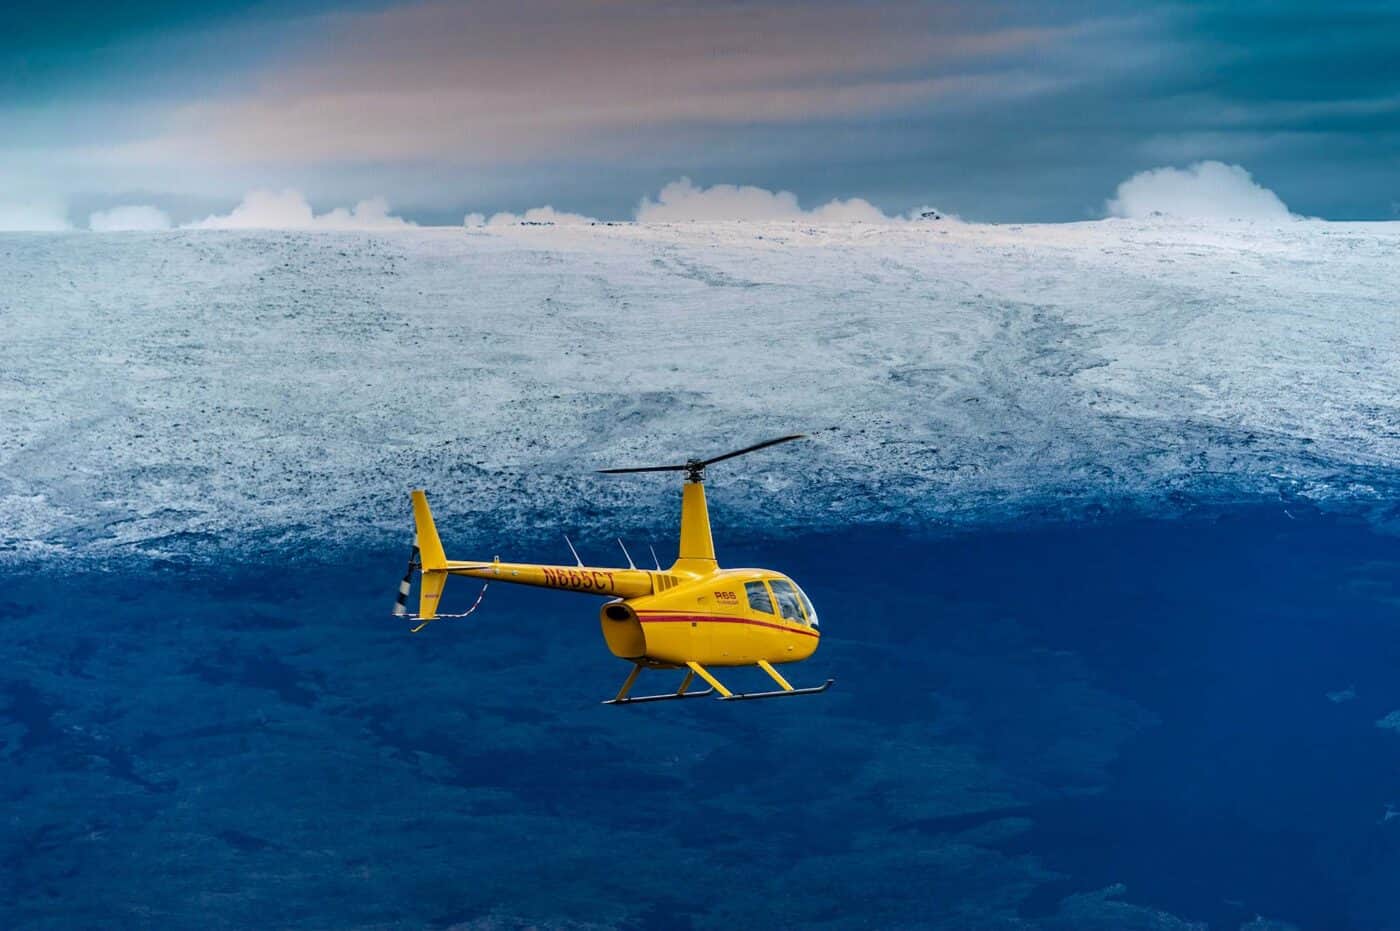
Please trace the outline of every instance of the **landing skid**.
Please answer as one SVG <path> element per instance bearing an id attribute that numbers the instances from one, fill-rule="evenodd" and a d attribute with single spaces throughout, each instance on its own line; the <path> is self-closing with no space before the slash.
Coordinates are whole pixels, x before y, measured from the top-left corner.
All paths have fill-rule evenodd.
<path id="1" fill-rule="evenodd" d="M 707 697 L 714 693 L 714 689 L 708 688 L 702 691 L 694 692 L 686 692 L 666 693 L 634 697 L 616 698 L 601 702 L 606 705 L 628 704 Z"/>
<path id="2" fill-rule="evenodd" d="M 688 670 L 677 692 L 634 697 L 628 696 L 639 675 L 643 666 L 637 664 L 629 674 L 615 698 L 601 703 L 607 705 L 639 703 L 705 697 L 718 692 L 720 701 L 749 700 L 818 694 L 828 690 L 835 680 L 830 678 L 818 687 L 794 688 L 766 661 L 760 660 L 755 664 L 771 677 L 782 689 L 771 691 L 734 694 L 697 662 L 687 662 Z M 698 692 L 687 691 L 697 675 L 710 685 L 708 689 Z"/>
<path id="3" fill-rule="evenodd" d="M 778 690 L 762 692 L 738 693 L 720 697 L 719 701 L 751 700 L 817 694 L 825 692 L 834 682 L 834 678 L 829 678 L 821 686 L 802 688 L 795 688 L 787 690 Z"/>
<path id="4" fill-rule="evenodd" d="M 607 705 L 638 703 L 705 697 L 713 693 L 714 689 L 710 688 L 700 692 L 688 692 L 689 688 L 694 679 L 695 671 L 688 670 L 677 692 L 651 695 L 632 698 L 629 694 L 643 667 L 639 664 L 634 666 L 617 695 L 614 699 L 602 702 Z"/>

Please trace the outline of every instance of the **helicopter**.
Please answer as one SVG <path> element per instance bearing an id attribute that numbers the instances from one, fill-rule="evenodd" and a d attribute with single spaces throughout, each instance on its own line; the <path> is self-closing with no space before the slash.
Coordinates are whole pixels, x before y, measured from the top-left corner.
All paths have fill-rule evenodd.
<path id="1" fill-rule="evenodd" d="M 720 700 L 764 699 L 825 693 L 835 679 L 814 687 L 795 688 L 774 666 L 806 660 L 821 642 L 818 615 L 809 598 L 793 580 L 774 570 L 755 568 L 723 569 L 716 560 L 704 486 L 706 467 L 772 446 L 804 438 L 804 433 L 772 439 L 708 459 L 693 458 L 682 464 L 597 470 L 602 474 L 684 472 L 678 556 L 669 569 L 662 569 L 653 549 L 656 571 L 637 569 L 621 540 L 627 568 L 586 567 L 569 541 L 576 566 L 453 560 L 447 558 L 423 489 L 411 491 L 416 538 L 394 613 L 416 621 L 415 633 L 439 616 L 438 607 L 448 577 L 454 575 L 609 597 L 599 610 L 603 637 L 613 655 L 633 665 L 616 696 L 602 704 L 617 705 L 704 697 L 717 693 Z M 758 667 L 779 686 L 775 691 L 732 692 L 710 670 L 723 667 Z M 635 697 L 630 694 L 643 669 L 685 671 L 676 691 Z M 408 616 L 406 604 L 414 571 L 420 575 L 418 615 Z M 476 611 L 486 590 L 481 594 L 463 617 Z M 709 688 L 691 691 L 696 676 Z"/>

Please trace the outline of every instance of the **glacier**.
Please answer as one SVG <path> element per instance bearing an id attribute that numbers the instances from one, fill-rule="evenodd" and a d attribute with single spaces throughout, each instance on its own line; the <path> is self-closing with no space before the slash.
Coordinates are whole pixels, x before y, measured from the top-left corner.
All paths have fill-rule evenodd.
<path id="1" fill-rule="evenodd" d="M 1170 513 L 1220 498 L 1265 498 L 1363 510 L 1388 521 L 1400 452 L 1399 224 L 1300 221 L 1277 224 L 1107 220 L 1051 225 L 984 225 L 947 221 L 822 226 L 799 222 L 557 225 L 358 232 L 210 232 L 3 234 L 0 248 L 0 559 L 169 556 L 406 537 L 406 489 L 426 486 L 443 521 L 460 537 L 487 511 L 494 526 L 527 533 L 552 527 L 666 534 L 674 521 L 675 487 L 662 479 L 599 479 L 594 468 L 684 460 L 790 432 L 811 432 L 811 442 L 712 470 L 717 523 L 821 529 L 876 522 L 927 528 L 1136 509 Z"/>
<path id="2" fill-rule="evenodd" d="M 991 226 L 942 221 L 823 226 L 804 222 L 515 226 L 370 232 L 141 231 L 0 236 L 0 625 L 0 759 L 8 822 L 0 837 L 0 922 L 5 927 L 691 928 L 872 926 L 1095 931 L 1397 927 L 1399 739 L 1386 724 L 1400 707 L 1400 591 L 1395 529 L 1397 224 L 1100 222 Z M 597 642 L 596 607 L 564 592 L 493 588 L 481 613 L 412 635 L 388 614 L 406 553 L 409 487 L 427 487 L 452 554 L 566 559 L 562 528 L 589 559 L 621 558 L 612 537 L 666 554 L 678 499 L 675 476 L 596 477 L 593 468 L 682 460 L 798 430 L 813 438 L 715 466 L 708 475 L 718 548 L 726 564 L 774 565 L 800 579 L 823 613 L 823 646 L 793 681 L 839 680 L 822 700 L 603 708 L 625 671 Z M 451 584 L 448 610 L 465 609 L 480 589 Z"/>

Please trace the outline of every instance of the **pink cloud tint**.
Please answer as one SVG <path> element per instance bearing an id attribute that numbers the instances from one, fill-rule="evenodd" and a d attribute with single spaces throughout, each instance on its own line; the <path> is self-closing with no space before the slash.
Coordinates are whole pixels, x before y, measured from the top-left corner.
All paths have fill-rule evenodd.
<path id="1" fill-rule="evenodd" d="M 1054 82 L 992 65 L 996 57 L 1063 40 L 1066 30 L 1034 29 L 978 30 L 953 8 L 905 3 L 850 7 L 821 4 L 707 4 L 679 7 L 620 0 L 599 5 L 543 0 L 470 5 L 426 4 L 327 18 L 320 53 L 263 75 L 246 92 L 173 110 L 164 133 L 140 146 L 140 151 L 167 150 L 227 161 L 369 160 L 414 158 L 486 161 L 606 151 L 628 132 L 667 125 L 781 123 L 897 112 L 939 99 L 950 101 L 1040 92 Z"/>

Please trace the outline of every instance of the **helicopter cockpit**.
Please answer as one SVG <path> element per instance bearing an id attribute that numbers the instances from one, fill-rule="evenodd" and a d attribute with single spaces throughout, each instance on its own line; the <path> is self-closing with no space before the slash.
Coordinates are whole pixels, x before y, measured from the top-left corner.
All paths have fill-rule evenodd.
<path id="1" fill-rule="evenodd" d="M 796 584 L 785 578 L 769 578 L 765 581 L 751 581 L 744 584 L 750 608 L 755 611 L 777 615 L 785 619 L 815 628 L 820 627 L 816 610 L 809 598 Z"/>

